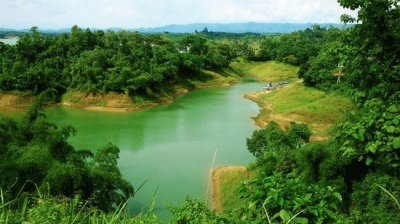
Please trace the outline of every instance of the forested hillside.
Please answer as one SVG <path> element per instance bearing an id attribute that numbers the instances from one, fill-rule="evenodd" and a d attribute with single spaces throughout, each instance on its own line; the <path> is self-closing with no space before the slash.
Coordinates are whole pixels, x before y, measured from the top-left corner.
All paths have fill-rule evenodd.
<path id="1" fill-rule="evenodd" d="M 90 93 L 102 93 L 113 92 L 124 93 L 131 96 L 136 95 L 151 97 L 157 93 L 189 78 L 195 79 L 201 69 L 218 70 L 227 66 L 235 56 L 232 44 L 228 42 L 216 42 L 210 41 L 199 35 L 186 35 L 178 42 L 173 41 L 161 35 L 145 35 L 127 32 L 97 31 L 83 30 L 75 26 L 70 33 L 53 36 L 46 36 L 39 33 L 36 27 L 32 28 L 30 32 L 20 38 L 17 45 L 11 46 L 0 43 L 0 90 L 13 90 L 30 91 L 35 95 L 50 89 L 54 94 L 55 101 L 68 90 L 77 90 Z"/>

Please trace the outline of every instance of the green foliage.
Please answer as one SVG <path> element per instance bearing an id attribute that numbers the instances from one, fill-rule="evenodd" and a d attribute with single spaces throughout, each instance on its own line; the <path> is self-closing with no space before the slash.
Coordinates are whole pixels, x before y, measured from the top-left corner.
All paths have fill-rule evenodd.
<path id="1" fill-rule="evenodd" d="M 380 173 L 372 173 L 368 175 L 361 181 L 354 184 L 354 190 L 351 195 L 352 199 L 352 204 L 351 217 L 353 217 L 353 222 L 362 223 L 396 223 L 400 222 L 400 211 L 393 199 L 378 186 L 380 186 L 398 197 L 400 194 L 400 180 L 388 175 Z"/>
<path id="2" fill-rule="evenodd" d="M 154 216 L 153 211 L 143 212 L 133 217 L 130 216 L 125 209 L 126 203 L 119 205 L 116 211 L 107 213 L 92 207 L 88 206 L 88 202 L 78 197 L 68 198 L 60 198 L 45 196 L 40 197 L 25 197 L 22 199 L 20 208 L 14 209 L 13 207 L 16 201 L 1 201 L 0 206 L 0 223 L 8 224 L 19 223 L 58 223 L 62 224 L 85 223 L 104 223 L 115 224 L 120 223 L 124 224 L 153 223 L 160 223 L 158 219 Z"/>
<path id="3" fill-rule="evenodd" d="M 112 31 L 99 31 L 83 30 L 74 25 L 69 34 L 63 34 L 52 36 L 46 36 L 38 32 L 36 28 L 32 28 L 31 33 L 25 33 L 16 46 L 9 46 L 2 44 L 0 48 L 0 90 L 29 90 L 35 95 L 50 89 L 54 90 L 56 96 L 51 100 L 60 100 L 60 96 L 68 89 L 78 90 L 91 93 L 99 93 L 114 92 L 151 97 L 156 93 L 162 92 L 165 87 L 189 78 L 198 78 L 201 69 L 209 69 L 218 70 L 228 66 L 236 55 L 236 49 L 231 41 L 209 41 L 201 35 L 187 35 L 178 42 L 171 41 L 164 35 L 145 35 L 123 31 L 116 33 Z"/>
<path id="4" fill-rule="evenodd" d="M 340 154 L 338 149 L 336 145 L 331 141 L 326 141 L 324 142 L 319 142 L 311 143 L 303 147 L 297 152 L 297 156 L 296 161 L 298 162 L 299 168 L 302 172 L 301 176 L 306 182 L 317 183 L 325 185 L 335 186 L 339 190 L 343 193 L 346 189 L 344 175 L 344 168 L 347 163 L 347 161 L 340 158 Z"/>
<path id="5" fill-rule="evenodd" d="M 305 125 L 292 123 L 288 128 L 287 132 L 283 131 L 276 122 L 270 122 L 265 128 L 260 130 L 256 130 L 253 134 L 251 138 L 247 139 L 247 143 L 248 149 L 252 154 L 258 158 L 260 158 L 268 151 L 273 152 L 277 152 L 283 149 L 298 149 L 303 145 L 308 142 L 311 135 L 310 129 Z"/>
<path id="6" fill-rule="evenodd" d="M 273 222 L 287 222 L 294 217 L 292 223 L 329 223 L 335 221 L 337 212 L 339 212 L 342 199 L 341 195 L 328 185 L 332 184 L 338 186 L 343 185 L 343 178 L 336 177 L 340 171 L 335 167 L 337 160 L 334 148 L 327 143 L 320 143 L 304 146 L 309 140 L 311 133 L 306 125 L 291 124 L 286 132 L 279 128 L 276 123 L 270 122 L 265 129 L 255 131 L 251 139 L 247 139 L 249 151 L 253 152 L 258 159 L 258 176 L 244 183 L 240 190 L 242 198 L 246 201 L 246 205 L 240 208 L 236 214 L 241 221 L 255 223 L 266 223 L 268 219 L 266 213 L 270 215 Z"/>
<path id="7" fill-rule="evenodd" d="M 345 122 L 339 125 L 337 134 L 335 136 L 335 140 L 340 143 L 342 152 L 345 156 L 354 160 L 363 161 L 367 166 L 374 167 L 386 172 L 394 174 L 398 174 L 398 168 L 400 164 L 399 155 L 400 157 L 399 151 L 400 119 L 398 115 L 400 111 L 400 106 L 395 99 L 392 101 L 385 102 L 379 99 L 375 99 L 366 102 L 359 113 L 355 114 Z M 392 104 L 388 104 L 388 102 L 393 102 Z"/>
<path id="8" fill-rule="evenodd" d="M 336 219 L 336 213 L 339 209 L 342 198 L 340 194 L 330 187 L 322 187 L 317 185 L 304 183 L 295 172 L 285 176 L 280 173 L 275 173 L 270 176 L 259 176 L 253 180 L 244 183 L 240 190 L 242 196 L 248 203 L 238 211 L 240 221 L 248 223 L 267 223 L 267 217 L 266 213 L 268 213 L 274 223 L 286 223 L 297 213 L 302 212 L 291 222 L 296 223 L 330 223 Z"/>
<path id="9" fill-rule="evenodd" d="M 0 187 L 4 193 L 4 198 L 9 199 L 17 197 L 22 192 L 33 193 L 37 191 L 36 186 L 43 191 L 53 195 L 63 195 L 69 197 L 79 195 L 84 200 L 88 200 L 90 205 L 105 211 L 111 211 L 131 197 L 134 192 L 132 185 L 124 180 L 117 166 L 117 161 L 119 152 L 118 148 L 110 144 L 98 150 L 94 155 L 89 151 L 77 151 L 68 142 L 68 137 L 75 133 L 72 127 L 59 128 L 55 125 L 46 121 L 39 96 L 38 100 L 19 123 L 10 119 L 1 119 L 0 124 L 0 139 L 1 143 L 0 172 L 4 175 L 0 176 Z"/>
<path id="10" fill-rule="evenodd" d="M 343 61 L 341 54 L 343 48 L 343 44 L 339 41 L 333 41 L 325 44 L 319 53 L 316 57 L 312 58 L 308 61 L 308 67 L 305 73 L 300 76 L 304 78 L 304 82 L 307 86 L 311 86 L 316 87 L 320 89 L 327 89 L 331 86 L 336 83 L 337 77 L 334 75 L 339 72 L 338 67 Z M 341 78 L 342 83 L 344 78 L 342 76 Z"/>
<path id="11" fill-rule="evenodd" d="M 229 222 L 228 220 L 224 218 L 219 216 L 212 211 L 210 211 L 205 203 L 198 200 L 192 200 L 187 198 L 182 206 L 178 207 L 171 207 L 170 210 L 174 217 L 173 223 L 183 224 L 190 223 L 196 224 L 199 223 L 221 223 L 221 224 Z"/>
<path id="12" fill-rule="evenodd" d="M 315 24 L 311 29 L 307 29 L 303 31 L 297 31 L 292 33 L 279 36 L 279 38 L 267 37 L 260 41 L 260 48 L 258 52 L 252 52 L 252 55 L 248 54 L 250 60 L 275 60 L 293 65 L 299 65 L 304 66 L 309 59 L 317 55 L 321 47 L 328 39 L 331 34 L 329 34 L 338 31 L 332 28 L 329 29 L 323 28 Z"/>
<path id="13" fill-rule="evenodd" d="M 276 49 L 278 46 L 279 42 L 275 39 L 272 37 L 268 37 L 264 39 L 260 44 L 259 58 L 262 60 L 266 61 L 268 60 L 272 60 L 276 58 Z"/>

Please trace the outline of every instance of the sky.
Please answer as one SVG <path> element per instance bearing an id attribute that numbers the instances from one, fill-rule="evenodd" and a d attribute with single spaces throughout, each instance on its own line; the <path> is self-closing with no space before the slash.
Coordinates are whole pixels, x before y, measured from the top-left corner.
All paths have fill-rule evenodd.
<path id="1" fill-rule="evenodd" d="M 287 23 L 340 23 L 340 15 L 344 13 L 354 15 L 355 13 L 341 8 L 336 0 L 0 0 L 0 28 L 29 28 L 33 26 L 37 26 L 42 29 L 49 29 L 68 28 L 74 25 L 86 28 L 133 28 L 156 27 L 171 24 L 210 23 L 252 22 Z"/>

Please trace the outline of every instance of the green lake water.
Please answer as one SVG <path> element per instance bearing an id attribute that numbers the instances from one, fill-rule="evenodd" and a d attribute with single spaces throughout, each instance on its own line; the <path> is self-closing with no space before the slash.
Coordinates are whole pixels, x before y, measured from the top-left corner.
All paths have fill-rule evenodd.
<path id="1" fill-rule="evenodd" d="M 258 106 L 253 102 L 244 98 L 244 94 L 261 89 L 263 84 L 249 80 L 244 81 L 227 88 L 217 88 L 196 90 L 178 98 L 172 104 L 155 107 L 141 111 L 125 113 L 116 113 L 96 112 L 60 107 L 48 109 L 46 113 L 49 120 L 59 125 L 72 125 L 77 131 L 77 135 L 70 138 L 70 142 L 78 149 L 88 149 L 93 150 L 109 142 L 117 145 L 120 149 L 119 167 L 124 176 L 128 180 L 137 188 L 147 179 L 147 183 L 143 187 L 128 204 L 130 212 L 134 214 L 147 209 L 155 192 L 157 191 L 155 212 L 162 219 L 168 219 L 169 213 L 164 205 L 179 205 L 188 195 L 192 198 L 205 198 L 209 187 L 209 173 L 215 151 L 217 150 L 216 158 L 214 166 L 233 165 L 245 165 L 254 160 L 253 156 L 246 150 L 246 140 L 256 128 L 251 117 L 256 116 L 259 110 Z"/>

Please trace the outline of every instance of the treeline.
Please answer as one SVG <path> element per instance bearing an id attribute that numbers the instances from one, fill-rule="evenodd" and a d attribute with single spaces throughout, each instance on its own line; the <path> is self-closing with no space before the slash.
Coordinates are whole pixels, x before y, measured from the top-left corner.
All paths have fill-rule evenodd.
<path id="1" fill-rule="evenodd" d="M 0 28 L 0 38 L 15 37 L 19 37 L 23 36 L 24 33 L 19 31 L 15 31 L 1 30 Z"/>
<path id="2" fill-rule="evenodd" d="M 340 73 L 345 59 L 343 45 L 342 43 L 346 42 L 345 38 L 352 39 L 348 34 L 349 28 L 341 29 L 330 27 L 322 27 L 318 25 L 311 26 L 313 27 L 302 31 L 297 31 L 289 34 L 270 36 L 255 38 L 243 38 L 239 44 L 241 52 L 247 60 L 256 61 L 264 61 L 273 60 L 292 65 L 300 66 L 298 74 L 299 78 L 303 78 L 306 85 L 310 86 L 314 86 L 318 85 L 320 89 L 326 90 L 335 83 L 337 79 L 334 75 Z"/>
<path id="3" fill-rule="evenodd" d="M 163 35 L 145 35 L 123 31 L 116 33 L 112 31 L 92 31 L 88 29 L 83 30 L 74 25 L 70 33 L 53 36 L 46 36 L 39 33 L 36 27 L 32 28 L 30 33 L 25 33 L 14 47 L 0 43 L 0 90 L 28 90 L 35 94 L 48 90 L 52 90 L 59 96 L 69 89 L 93 93 L 99 92 L 104 93 L 109 91 L 137 95 L 151 96 L 173 84 L 190 78 L 195 80 L 201 69 L 218 70 L 228 66 L 231 61 L 236 55 L 233 43 L 210 41 L 200 35 L 186 35 L 180 42 L 171 41 Z"/>

